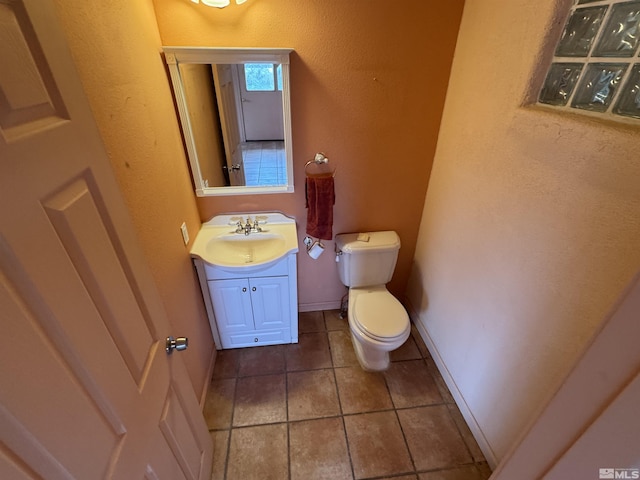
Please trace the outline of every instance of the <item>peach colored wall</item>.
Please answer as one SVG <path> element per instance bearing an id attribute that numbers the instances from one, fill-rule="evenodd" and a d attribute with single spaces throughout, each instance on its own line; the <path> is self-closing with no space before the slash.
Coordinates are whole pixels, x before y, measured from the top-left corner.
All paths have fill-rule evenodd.
<path id="1" fill-rule="evenodd" d="M 292 121 L 295 194 L 198 198 L 201 219 L 205 220 L 218 213 L 259 210 L 279 210 L 296 217 L 302 239 L 306 222 L 303 166 L 318 151 L 324 152 L 337 169 L 334 233 L 364 230 L 393 229 L 398 231 L 403 243 L 396 273 L 389 287 L 396 295 L 404 292 L 412 258 L 431 165 L 463 1 L 390 3 L 382 0 L 370 0 L 366 2 L 313 0 L 250 0 L 241 6 L 233 4 L 222 10 L 194 4 L 186 0 L 153 0 L 163 45 L 257 47 L 288 47 L 296 49 L 291 58 Z M 299 301 L 302 309 L 319 309 L 337 303 L 346 291 L 339 281 L 332 252 L 334 243 L 325 241 L 328 252 L 315 261 L 303 254 L 299 256 Z"/>
<path id="2" fill-rule="evenodd" d="M 639 128 L 522 106 L 542 58 L 548 58 L 549 46 L 543 51 L 546 37 L 557 38 L 567 2 L 518 0 L 466 0 L 430 183 L 426 198 L 408 292 L 414 315 L 429 337 L 472 424 L 476 422 L 487 456 L 500 461 L 539 407 L 551 395 L 603 318 L 640 266 L 640 190 L 637 185 L 640 169 L 637 153 Z"/>
<path id="3" fill-rule="evenodd" d="M 186 364 L 196 394 L 200 396 L 206 386 L 207 371 L 215 351 L 200 292 L 179 228 L 184 220 L 193 238 L 200 224 L 169 86 L 160 53 L 160 42 L 151 1 L 114 0 L 109 2 L 57 0 L 57 10 L 66 31 L 69 43 L 107 151 L 134 222 L 138 237 L 164 302 L 175 336 L 189 336 L 189 350 L 180 353 Z"/>

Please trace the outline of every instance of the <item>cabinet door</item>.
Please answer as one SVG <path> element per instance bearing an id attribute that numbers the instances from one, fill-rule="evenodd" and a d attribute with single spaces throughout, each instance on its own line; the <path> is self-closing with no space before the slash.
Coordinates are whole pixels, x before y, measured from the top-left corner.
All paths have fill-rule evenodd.
<path id="1" fill-rule="evenodd" d="M 228 280 L 212 280 L 208 282 L 218 329 L 223 343 L 225 342 L 224 338 L 230 333 L 234 333 L 250 331 L 254 329 L 253 318 L 251 304 L 251 293 L 249 287 L 249 283 L 247 279 L 230 279 Z"/>
<path id="2" fill-rule="evenodd" d="M 257 330 L 272 329 L 284 327 L 290 325 L 289 300 L 289 281 L 287 277 L 266 277 L 262 278 L 253 278 L 249 280 L 253 310 L 254 323 Z"/>

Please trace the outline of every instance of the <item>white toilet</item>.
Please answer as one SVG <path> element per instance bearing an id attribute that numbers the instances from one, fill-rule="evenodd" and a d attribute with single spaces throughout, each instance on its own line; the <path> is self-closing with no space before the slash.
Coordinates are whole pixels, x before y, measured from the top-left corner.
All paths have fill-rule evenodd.
<path id="1" fill-rule="evenodd" d="M 410 334 L 410 323 L 408 315 L 401 303 L 384 286 L 390 281 L 394 271 L 400 246 L 400 239 L 395 231 L 383 231 L 360 234 L 340 234 L 335 237 L 339 277 L 342 283 L 349 287 L 348 318 L 353 343 L 357 358 L 363 369 L 371 371 L 385 370 L 389 364 L 389 352 L 398 348 L 407 340 Z"/>

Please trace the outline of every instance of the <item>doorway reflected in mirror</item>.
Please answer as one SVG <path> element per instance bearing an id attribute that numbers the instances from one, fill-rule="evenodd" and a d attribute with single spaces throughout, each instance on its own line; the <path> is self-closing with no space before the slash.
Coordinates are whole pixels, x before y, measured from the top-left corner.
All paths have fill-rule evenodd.
<path id="1" fill-rule="evenodd" d="M 264 186 L 281 185 L 286 183 L 287 175 L 287 171 L 286 158 L 284 146 L 284 141 L 255 141 L 251 142 L 242 142 L 241 148 L 244 166 L 246 186 Z"/>

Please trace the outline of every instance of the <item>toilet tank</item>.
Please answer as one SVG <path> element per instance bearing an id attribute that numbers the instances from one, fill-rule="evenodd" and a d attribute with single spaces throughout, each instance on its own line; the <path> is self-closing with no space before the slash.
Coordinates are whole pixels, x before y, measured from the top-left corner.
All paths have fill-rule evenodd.
<path id="1" fill-rule="evenodd" d="M 346 286 L 354 288 L 386 284 L 391 280 L 395 267 L 400 246 L 400 239 L 395 231 L 382 231 L 378 232 L 339 234 L 335 236 L 336 250 L 338 257 L 338 271 L 341 282 Z"/>

